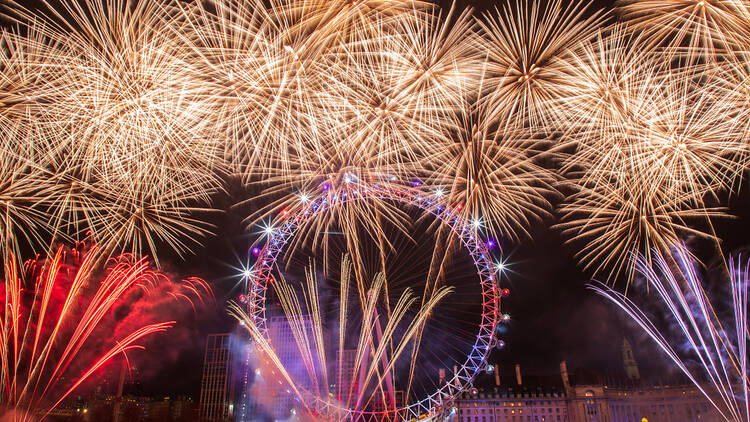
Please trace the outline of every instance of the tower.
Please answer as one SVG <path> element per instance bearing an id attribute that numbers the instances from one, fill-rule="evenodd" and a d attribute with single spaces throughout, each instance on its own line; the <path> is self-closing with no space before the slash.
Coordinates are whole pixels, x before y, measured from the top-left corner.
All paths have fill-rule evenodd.
<path id="1" fill-rule="evenodd" d="M 628 379 L 632 380 L 636 380 L 640 379 L 639 370 L 635 359 L 633 353 L 632 346 L 626 338 L 623 338 L 622 350 L 623 352 L 623 362 L 626 375 Z"/>

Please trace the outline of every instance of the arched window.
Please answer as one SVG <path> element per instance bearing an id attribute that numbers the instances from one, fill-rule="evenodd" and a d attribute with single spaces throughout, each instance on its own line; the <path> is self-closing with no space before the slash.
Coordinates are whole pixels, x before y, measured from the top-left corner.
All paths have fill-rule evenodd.
<path id="1" fill-rule="evenodd" d="M 598 407 L 594 398 L 594 393 L 592 390 L 588 390 L 584 393 L 585 399 L 585 410 L 587 417 L 588 421 L 594 422 L 598 421 Z"/>

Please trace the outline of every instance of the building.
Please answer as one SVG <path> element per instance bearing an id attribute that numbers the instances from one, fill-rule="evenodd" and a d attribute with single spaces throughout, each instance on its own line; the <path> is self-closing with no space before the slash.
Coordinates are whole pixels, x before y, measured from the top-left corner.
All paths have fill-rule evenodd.
<path id="1" fill-rule="evenodd" d="M 208 336 L 204 358 L 199 405 L 199 418 L 201 422 L 225 422 L 234 420 L 234 400 L 235 386 L 233 368 L 234 363 L 233 342 L 233 335 L 227 334 L 213 334 Z"/>
<path id="2" fill-rule="evenodd" d="M 516 389 L 499 389 L 479 392 L 475 395 L 467 394 L 459 401 L 457 407 L 457 416 L 461 422 L 483 422 L 508 421 L 518 422 L 525 421 L 556 422 L 569 421 L 567 414 L 567 404 L 565 395 L 559 392 Z"/>
<path id="3" fill-rule="evenodd" d="M 678 422 L 697 421 L 718 422 L 722 420 L 705 398 L 695 386 L 682 380 L 676 382 L 648 384 L 642 381 L 636 382 L 626 378 L 619 382 L 612 380 L 605 382 L 601 379 L 584 373 L 574 376 L 569 376 L 566 363 L 562 362 L 560 366 L 560 379 L 551 381 L 548 377 L 521 377 L 518 365 L 516 377 L 501 377 L 495 373 L 495 385 L 475 390 L 462 396 L 455 404 L 457 421 L 464 422 L 660 422 Z"/>
<path id="4" fill-rule="evenodd" d="M 152 398 L 147 405 L 147 411 L 148 415 L 145 422 L 192 422 L 198 419 L 197 408 L 195 403 L 190 397 L 180 396 L 174 398 L 166 396 L 167 397 Z"/>
<path id="5" fill-rule="evenodd" d="M 274 316 L 268 319 L 268 335 L 275 352 L 287 373 L 297 383 L 297 387 L 306 390 L 313 388 L 316 381 L 311 378 L 310 370 L 319 375 L 320 367 L 309 368 L 307 364 L 308 360 L 303 359 L 297 339 L 286 316 Z M 285 390 L 278 391 L 266 390 L 266 394 L 274 394 L 272 409 L 266 409 L 274 419 L 286 419 L 294 410 L 298 402 L 297 398 L 292 392 Z M 313 326 L 312 319 L 308 316 L 301 316 L 301 320 L 296 322 L 295 327 L 308 333 L 313 333 Z M 309 348 L 309 355 L 316 363 L 318 355 L 314 342 L 310 341 Z"/>
<path id="6" fill-rule="evenodd" d="M 516 365 L 512 374 L 506 375 L 501 375 L 497 367 L 486 377 L 492 381 L 492 385 L 474 389 L 464 395 L 455 403 L 456 411 L 455 415 L 460 422 L 493 422 L 497 421 L 520 422 L 558 422 L 569 421 L 568 414 L 568 403 L 560 377 L 538 377 L 522 376 L 520 366 Z"/>
<path id="7" fill-rule="evenodd" d="M 176 422 L 181 421 L 187 422 L 196 420 L 199 416 L 197 403 L 190 397 L 184 396 L 179 396 L 172 400 L 170 409 L 172 420 Z"/>
<path id="8" fill-rule="evenodd" d="M 614 388 L 605 389 L 610 414 L 612 422 L 622 422 L 646 419 L 650 421 L 678 422 L 685 421 L 716 421 L 721 420 L 715 411 L 695 387 L 683 385 L 684 386 L 656 386 L 649 388 L 626 389 Z"/>
<path id="9" fill-rule="evenodd" d="M 340 369 L 337 374 L 337 379 L 335 380 L 334 393 L 337 400 L 345 406 L 349 407 L 350 396 L 356 397 L 359 391 L 358 384 L 358 380 L 354 380 L 355 371 L 356 349 L 345 349 L 336 352 L 337 366 L 340 361 Z"/>

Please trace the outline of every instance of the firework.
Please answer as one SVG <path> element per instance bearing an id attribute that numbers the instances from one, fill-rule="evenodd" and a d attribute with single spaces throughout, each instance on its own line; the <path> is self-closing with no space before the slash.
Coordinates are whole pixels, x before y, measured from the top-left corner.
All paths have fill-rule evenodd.
<path id="1" fill-rule="evenodd" d="M 662 332 L 643 310 L 630 299 L 600 283 L 593 284 L 589 287 L 622 309 L 656 344 L 695 385 L 726 421 L 750 421 L 748 409 L 750 380 L 748 376 L 747 353 L 747 319 L 749 262 L 738 258 L 730 261 L 730 282 L 733 317 L 728 323 L 720 320 L 710 299 L 706 294 L 697 269 L 689 253 L 684 246 L 678 246 L 668 256 L 656 250 L 652 258 L 640 256 L 635 259 L 638 270 L 658 296 L 660 308 L 673 318 L 679 340 L 672 341 L 667 338 L 671 335 Z M 685 353 L 679 351 L 678 345 L 688 345 Z"/>
<path id="2" fill-rule="evenodd" d="M 274 286 L 297 346 L 306 376 L 295 380 L 295 374 L 288 371 L 274 349 L 273 341 L 268 339 L 239 305 L 230 305 L 230 313 L 242 322 L 264 355 L 271 360 L 303 404 L 311 410 L 317 410 L 341 420 L 351 413 L 356 414 L 363 411 L 380 396 L 389 408 L 396 405 L 393 399 L 393 369 L 399 357 L 407 348 L 420 326 L 424 324 L 434 307 L 451 292 L 450 288 L 440 288 L 427 304 L 414 310 L 417 299 L 408 288 L 385 316 L 379 315 L 378 306 L 383 301 L 385 277 L 379 273 L 368 286 L 355 289 L 360 303 L 349 304 L 350 281 L 352 270 L 350 261 L 345 257 L 342 261 L 340 289 L 339 323 L 337 347 L 333 359 L 327 356 L 325 345 L 329 342 L 325 339 L 317 279 L 313 268 L 308 268 L 302 298 L 282 277 L 274 282 Z M 356 343 L 354 370 L 349 379 L 343 379 L 342 360 L 346 333 L 352 328 L 346 328 L 351 305 L 361 309 L 362 318 Z M 337 379 L 337 392 L 329 394 L 329 380 Z M 329 367 L 335 369 L 337 374 L 330 378 L 328 372 Z M 349 386 L 348 391 L 341 386 Z"/>
<path id="3" fill-rule="evenodd" d="M 502 125 L 510 126 L 529 125 L 534 129 L 542 131 L 549 127 L 554 128 L 555 115 L 549 103 L 562 82 L 563 69 L 558 59 L 578 43 L 592 37 L 603 20 L 603 15 L 597 11 L 586 18 L 586 7 L 581 3 L 573 2 L 567 5 L 561 0 L 550 1 L 545 7 L 538 1 L 519 0 L 512 6 L 508 5 L 492 14 L 486 14 L 480 24 L 483 34 L 482 45 L 488 56 L 488 69 L 493 78 L 491 104 L 490 110 L 494 110 L 490 118 Z"/>
<path id="4" fill-rule="evenodd" d="M 259 168 L 286 168 L 290 152 L 299 151 L 300 145 L 306 142 L 315 143 L 325 131 L 327 115 L 325 104 L 319 100 L 321 85 L 318 76 L 326 71 L 327 66 L 322 57 L 326 50 L 326 45 L 315 32 L 303 33 L 292 30 L 298 21 L 284 18 L 285 8 L 283 4 L 268 8 L 261 2 L 253 0 L 240 1 L 222 1 L 208 5 L 198 1 L 195 7 L 185 9 L 193 49 L 199 57 L 198 64 L 212 92 L 207 99 L 219 132 L 230 142 L 225 153 L 230 159 L 232 169 L 248 176 Z"/>
<path id="5" fill-rule="evenodd" d="M 666 47 L 668 57 L 678 54 L 687 57 L 690 63 L 694 63 L 699 59 L 706 61 L 715 61 L 720 56 L 743 44 L 749 27 L 750 19 L 750 9 L 744 0 L 654 0 L 640 1 L 626 0 L 620 2 L 619 11 L 623 20 L 629 23 L 633 30 L 645 33 L 654 47 Z"/>
<path id="6" fill-rule="evenodd" d="M 702 69 L 669 69 L 647 45 L 647 40 L 632 34 L 626 26 L 617 25 L 600 32 L 593 40 L 583 43 L 565 58 L 565 82 L 554 103 L 564 127 L 558 149 L 566 179 L 561 183 L 573 188 L 575 193 L 565 201 L 560 210 L 566 221 L 559 225 L 572 240 L 585 240 L 586 244 L 579 256 L 580 261 L 612 280 L 623 270 L 628 281 L 632 279 L 634 267 L 627 255 L 641 251 L 649 258 L 651 247 L 664 252 L 683 235 L 696 235 L 715 240 L 712 235 L 694 229 L 687 221 L 709 221 L 722 215 L 722 210 L 706 206 L 707 200 L 716 199 L 719 193 L 734 190 L 747 164 L 747 157 L 742 122 L 725 85 L 716 82 Z"/>
<path id="7" fill-rule="evenodd" d="M 566 71 L 568 81 L 558 95 L 556 108 L 565 123 L 564 147 L 575 146 L 575 153 L 568 156 L 562 170 L 579 172 L 580 183 L 589 186 L 612 183 L 618 186 L 632 178 L 641 176 L 654 189 L 664 190 L 668 199 L 694 193 L 693 201 L 700 206 L 706 194 L 733 189 L 746 165 L 746 157 L 741 126 L 730 109 L 734 106 L 726 94 L 704 72 L 666 69 L 644 45 L 642 39 L 632 36 L 624 26 L 616 26 L 600 33 L 597 37 L 570 54 Z"/>
<path id="8" fill-rule="evenodd" d="M 38 214 L 43 223 L 19 228 L 28 231 L 47 231 L 57 238 L 92 236 L 101 244 L 141 252 L 146 244 L 155 255 L 155 237 L 182 254 L 188 244 L 206 231 L 205 226 L 190 218 L 219 186 L 214 167 L 217 146 L 200 89 L 186 50 L 173 35 L 181 23 L 179 16 L 172 8 L 150 2 L 128 3 L 116 0 L 103 3 L 62 2 L 65 16 L 49 6 L 49 16 L 33 13 L 15 4 L 10 13 L 22 24 L 28 22 L 29 32 L 22 36 L 4 32 L 3 73 L 5 105 L 2 130 L 10 141 L 2 154 L 5 161 L 17 160 L 14 177 L 6 177 L 8 181 L 31 179 L 35 188 L 25 196 L 33 199 L 24 212 Z"/>
<path id="9" fill-rule="evenodd" d="M 471 15 L 471 8 L 457 14 L 453 7 L 446 14 L 440 13 L 419 15 L 420 19 L 401 19 L 386 39 L 390 43 L 384 47 L 388 55 L 394 58 L 394 71 L 399 72 L 399 84 L 394 86 L 388 97 L 400 98 L 407 94 L 410 99 L 409 106 L 415 110 L 414 116 L 424 121 L 443 120 L 452 123 L 452 113 L 459 113 L 463 110 L 468 99 L 474 97 L 485 66 L 484 59 L 478 47 L 478 34 L 475 29 L 476 24 Z M 367 62 L 366 56 L 371 55 L 366 51 L 351 51 L 356 49 L 350 48 L 351 54 L 364 56 L 362 62 Z"/>
<path id="10" fill-rule="evenodd" d="M 639 185 L 642 181 L 636 178 L 620 187 L 609 184 L 594 188 L 576 187 L 578 191 L 561 206 L 563 221 L 557 225 L 569 239 L 569 243 L 582 244 L 581 251 L 577 254 L 579 261 L 587 268 L 591 268 L 598 274 L 613 282 L 622 273 L 628 283 L 634 278 L 635 264 L 629 257 L 643 251 L 648 262 L 652 257 L 652 249 L 664 253 L 683 236 L 692 235 L 715 241 L 714 236 L 689 226 L 688 221 L 700 221 L 706 218 L 715 218 L 724 215 L 722 209 L 695 207 L 692 201 L 693 193 L 687 194 L 679 198 L 667 197 L 664 192 Z"/>
<path id="11" fill-rule="evenodd" d="M 147 258 L 137 259 L 130 255 L 124 255 L 113 259 L 108 266 L 104 278 L 99 280 L 96 275 L 96 263 L 100 256 L 97 247 L 69 249 L 61 247 L 46 260 L 28 261 L 22 268 L 11 254 L 4 259 L 4 271 L 2 329 L 2 347 L 0 357 L 2 381 L 0 388 L 2 405 L 6 410 L 15 409 L 14 421 L 34 420 L 38 415 L 43 418 L 97 371 L 119 355 L 141 347 L 144 338 L 167 329 L 173 325 L 174 321 L 147 323 L 133 318 L 143 318 L 142 312 L 132 311 L 131 316 L 118 321 L 110 320 L 116 307 L 126 304 L 133 309 L 138 308 L 144 294 L 157 289 L 179 300 L 196 301 L 212 295 L 205 283 L 197 279 L 190 279 L 181 286 L 164 288 L 169 284 L 166 276 L 151 269 Z M 107 326 L 112 326 L 102 338 Z"/>
<path id="12" fill-rule="evenodd" d="M 44 55 L 63 51 L 59 44 L 51 41 L 43 35 L 44 27 L 38 23 L 25 28 L 26 35 L 19 35 L 20 31 L 2 30 L 0 34 L 0 136 L 4 140 L 0 149 L 0 172 L 2 176 L 0 199 L 2 203 L 2 234 L 0 238 L 5 253 L 17 248 L 18 241 L 34 245 L 38 244 L 44 233 L 49 231 L 46 200 L 55 191 L 48 185 L 44 162 L 49 151 L 40 139 L 52 132 L 39 121 L 38 116 L 43 110 L 42 104 L 49 100 L 47 87 L 50 81 L 58 80 L 60 68 L 45 65 Z"/>
<path id="13" fill-rule="evenodd" d="M 344 140 L 336 144 L 349 159 L 361 162 L 363 168 L 378 169 L 391 167 L 400 172 L 408 174 L 414 163 L 448 139 L 449 131 L 456 125 L 452 113 L 461 102 L 461 94 L 467 92 L 470 86 L 462 86 L 472 79 L 462 76 L 457 65 L 464 64 L 473 70 L 477 69 L 475 56 L 462 57 L 473 51 L 454 40 L 463 36 L 472 36 L 466 15 L 460 17 L 454 32 L 445 34 L 445 26 L 431 27 L 440 21 L 403 26 L 399 32 L 387 33 L 388 28 L 382 28 L 383 35 L 363 42 L 342 45 L 342 59 L 332 65 L 325 82 L 329 87 L 326 100 L 337 120 L 333 122 L 335 130 L 333 139 Z M 437 39 L 444 43 L 446 38 L 452 42 L 443 50 L 420 51 L 417 47 L 430 47 Z M 427 28 L 434 32 L 422 33 Z"/>
<path id="14" fill-rule="evenodd" d="M 45 110 L 44 105 L 52 101 L 55 97 L 54 85 L 58 83 L 65 67 L 49 63 L 46 57 L 65 54 L 65 47 L 58 42 L 50 40 L 45 34 L 46 29 L 43 24 L 36 22 L 23 28 L 23 36 L 20 29 L 1 29 L 0 34 L 0 129 L 5 140 L 4 147 L 11 151 L 22 153 L 28 158 L 39 162 L 48 153 L 46 144 L 42 139 L 59 136 L 48 127 L 44 126 L 39 117 Z"/>
<path id="15" fill-rule="evenodd" d="M 629 34 L 623 26 L 617 25 L 597 33 L 596 37 L 572 50 L 561 63 L 560 79 L 565 81 L 555 95 L 553 103 L 564 134 L 561 140 L 561 150 L 574 150 L 575 153 L 563 158 L 561 170 L 567 174 L 580 174 L 579 184 L 590 186 L 612 183 L 619 186 L 622 181 L 617 178 L 621 174 L 632 177 L 643 170 L 642 166 L 633 167 L 634 158 L 640 151 L 639 145 L 643 136 L 641 132 L 649 125 L 645 122 L 646 108 L 652 106 L 651 99 L 653 89 L 665 83 L 662 69 L 649 50 L 642 48 L 643 43 L 640 39 Z"/>
<path id="16" fill-rule="evenodd" d="M 27 160 L 6 151 L 0 157 L 0 176 L 2 180 L 0 184 L 0 211 L 2 215 L 0 222 L 1 233 L 0 240 L 4 254 L 17 250 L 20 238 L 33 245 L 38 244 L 47 227 L 46 222 L 49 217 L 45 211 L 44 204 L 50 192 L 38 188 L 44 185 L 45 181 L 44 172 Z"/>
<path id="17" fill-rule="evenodd" d="M 496 125 L 488 116 L 491 112 L 487 110 L 488 103 L 480 100 L 473 106 L 467 106 L 460 119 L 461 125 L 456 134 L 456 140 L 445 144 L 443 148 L 425 159 L 422 168 L 428 170 L 430 184 L 439 192 L 445 202 L 456 209 L 463 221 L 476 222 L 494 235 L 517 240 L 521 235 L 528 234 L 526 230 L 531 220 L 540 219 L 548 214 L 552 207 L 548 198 L 552 197 L 554 190 L 551 185 L 555 178 L 552 172 L 539 165 L 536 159 L 543 150 L 544 142 L 534 139 L 524 131 Z"/>
<path id="18" fill-rule="evenodd" d="M 717 192 L 730 191 L 736 187 L 747 165 L 747 151 L 744 142 L 744 123 L 733 118 L 733 103 L 721 97 L 721 92 L 716 92 L 709 79 L 702 74 L 681 76 L 669 71 L 664 77 L 675 82 L 665 84 L 650 101 L 654 106 L 650 107 L 646 120 L 651 124 L 643 131 L 645 138 L 633 161 L 640 163 L 641 168 L 650 180 L 666 192 L 668 198 L 695 192 L 695 197 L 691 199 L 700 206 L 703 200 L 699 193 L 707 192 L 715 198 Z"/>
<path id="19" fill-rule="evenodd" d="M 179 16 L 169 8 L 152 2 L 127 3 L 119 0 L 105 2 L 62 2 L 67 18 L 50 6 L 50 18 L 33 15 L 19 7 L 15 12 L 23 19 L 48 21 L 43 34 L 58 41 L 65 48 L 46 52 L 41 58 L 54 64 L 64 60 L 63 74 L 43 91 L 53 91 L 55 97 L 38 117 L 69 137 L 61 154 L 76 156 L 90 178 L 102 180 L 110 186 L 127 188 L 138 183 L 148 183 L 154 191 L 168 191 L 174 184 L 204 186 L 195 176 L 211 168 L 216 147 L 210 136 L 208 120 L 197 93 L 199 85 L 191 76 L 192 67 L 187 60 L 185 50 L 171 34 Z M 144 175 L 155 175 L 143 181 Z"/>

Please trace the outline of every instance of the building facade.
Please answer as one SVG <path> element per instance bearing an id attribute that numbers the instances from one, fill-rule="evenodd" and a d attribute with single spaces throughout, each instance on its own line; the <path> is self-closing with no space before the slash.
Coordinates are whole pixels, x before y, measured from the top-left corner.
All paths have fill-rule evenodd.
<path id="1" fill-rule="evenodd" d="M 291 325 L 285 316 L 269 317 L 268 328 L 269 337 L 276 353 L 284 368 L 294 381 L 305 390 L 312 387 L 312 381 L 306 367 Z M 276 392 L 277 396 L 273 403 L 273 408 L 268 410 L 274 419 L 285 419 L 295 412 L 295 408 L 298 404 L 297 397 L 291 392 L 281 390 Z M 303 316 L 297 327 L 309 333 L 313 330 L 311 317 Z M 314 360 L 317 356 L 317 349 L 311 344 L 310 353 Z"/>
<path id="2" fill-rule="evenodd" d="M 703 421 L 718 422 L 723 420 L 700 392 L 692 385 L 663 385 L 641 386 L 609 386 L 579 385 L 572 387 L 568 399 L 571 421 L 592 422 L 670 422 Z"/>
<path id="3" fill-rule="evenodd" d="M 232 334 L 225 333 L 208 335 L 204 358 L 199 405 L 199 417 L 201 422 L 225 422 L 232 421 L 234 417 L 234 398 L 233 365 L 234 359 Z"/>
<path id="4" fill-rule="evenodd" d="M 620 385 L 615 382 L 587 381 L 577 382 L 568 375 L 566 363 L 560 365 L 560 379 L 556 382 L 548 382 L 546 386 L 523 384 L 520 376 L 506 378 L 506 383 L 500 383 L 500 376 L 495 376 L 495 387 L 476 389 L 463 395 L 455 404 L 454 418 L 461 422 L 684 422 L 696 421 L 717 422 L 723 420 L 695 386 L 685 382 L 649 384 L 625 379 Z"/>
<path id="5" fill-rule="evenodd" d="M 520 422 L 532 421 L 547 422 L 558 422 L 569 421 L 568 414 L 568 404 L 564 394 L 552 391 L 516 391 L 499 388 L 491 391 L 482 391 L 475 395 L 469 394 L 464 395 L 457 403 L 456 410 L 456 417 L 462 422 L 492 422 L 497 421 Z"/>

